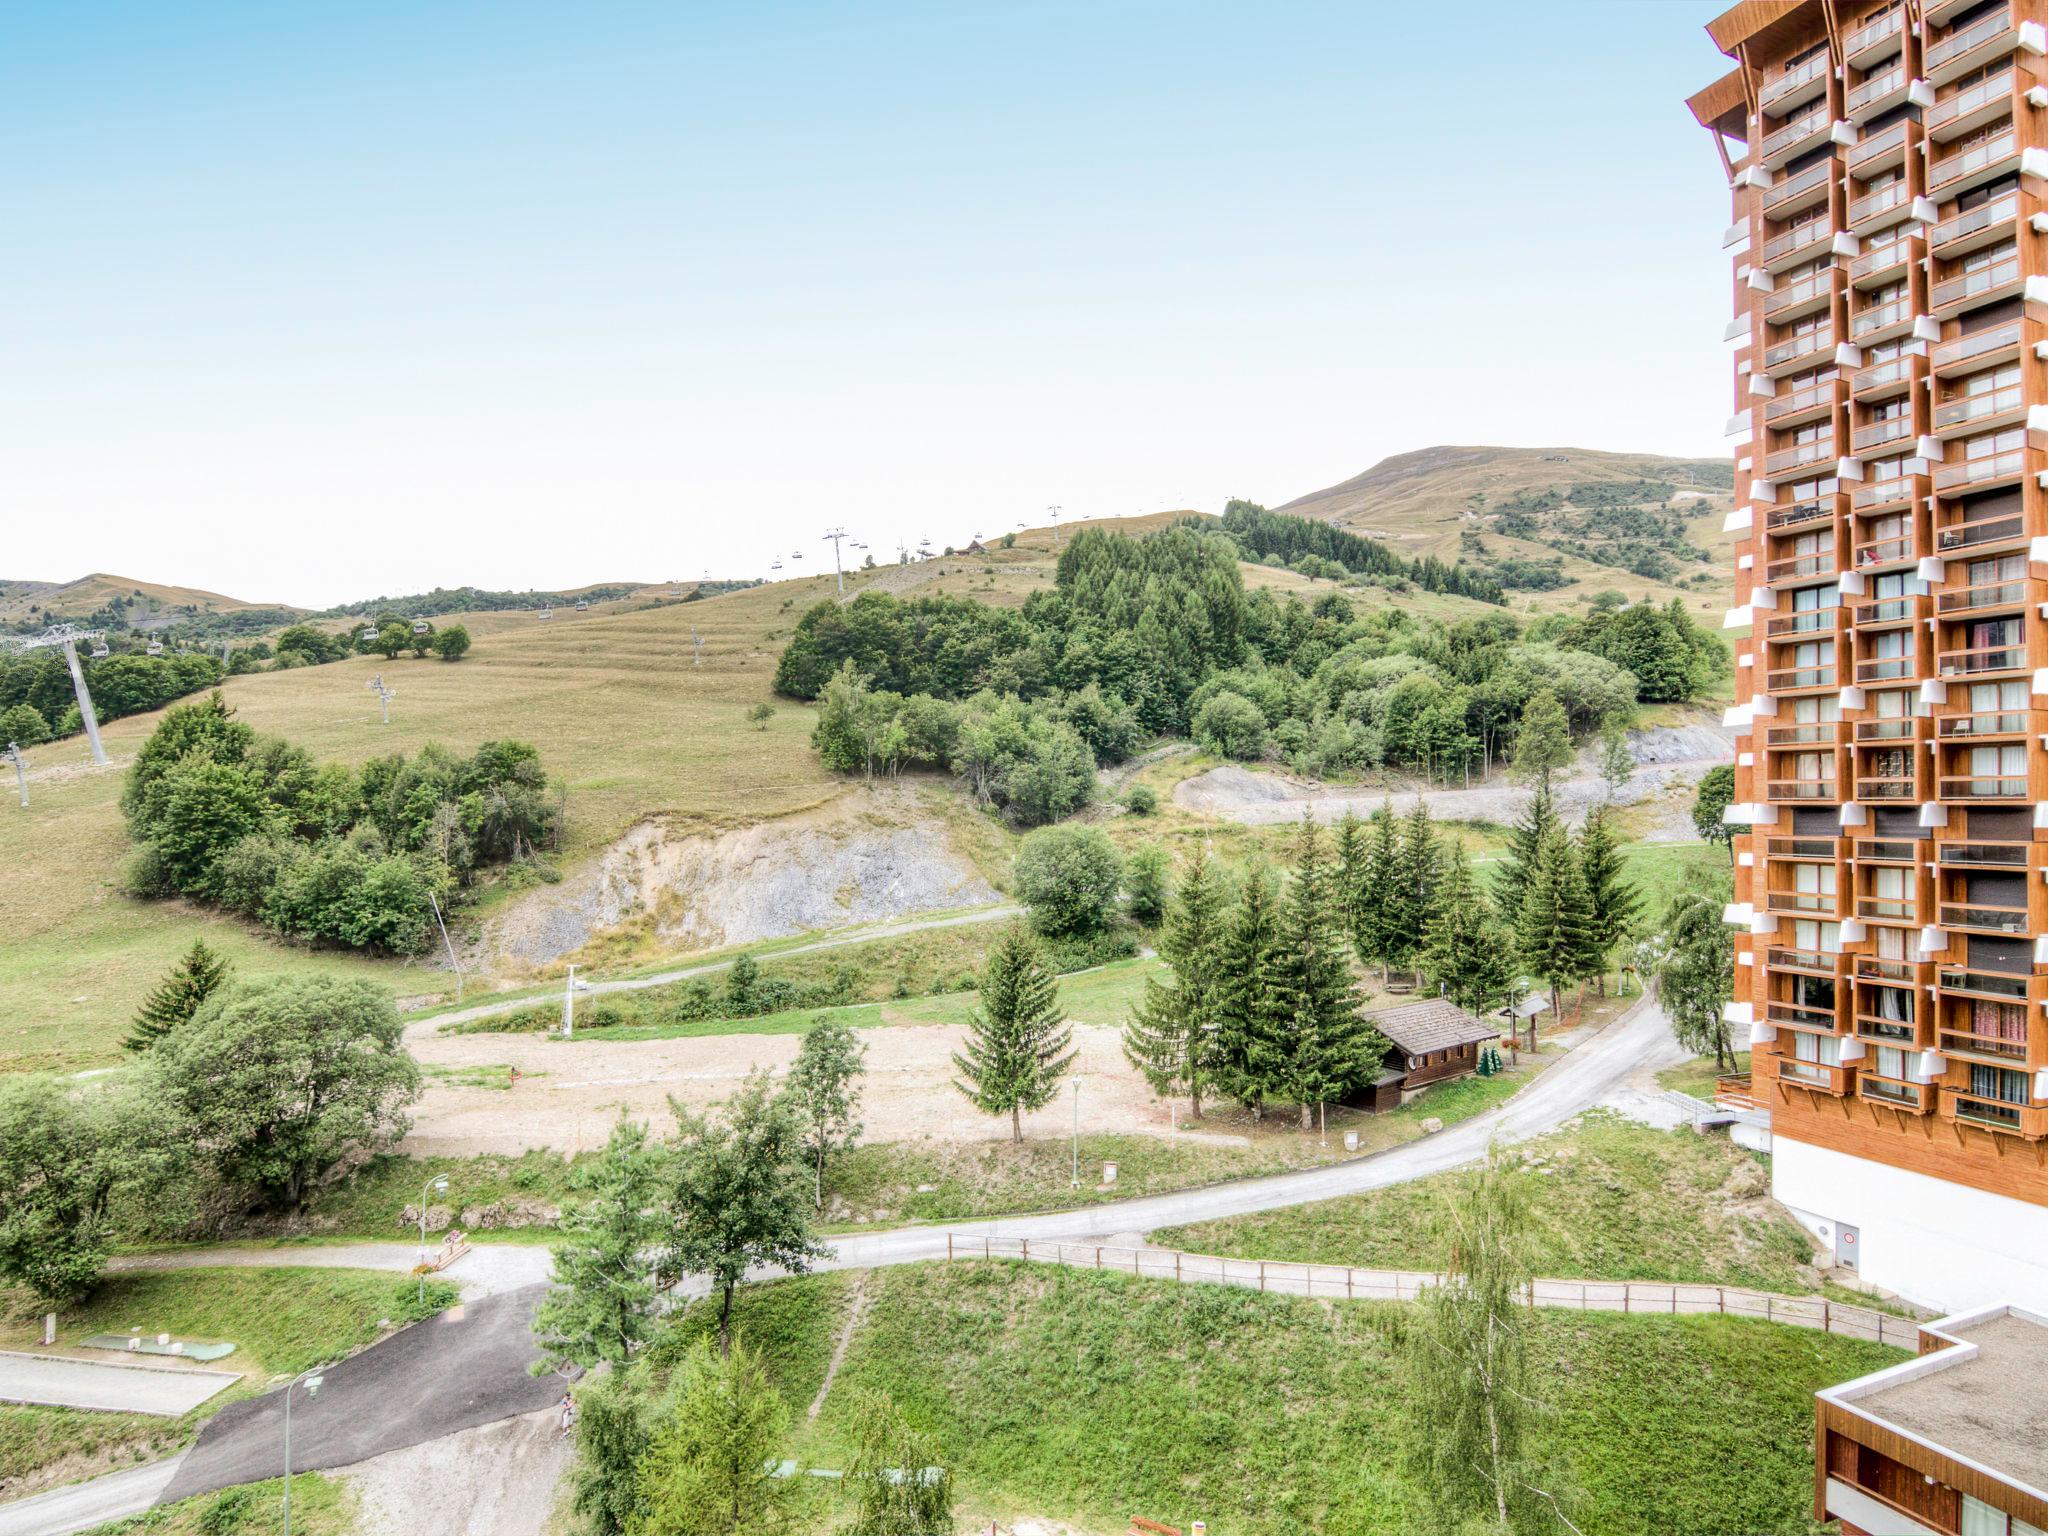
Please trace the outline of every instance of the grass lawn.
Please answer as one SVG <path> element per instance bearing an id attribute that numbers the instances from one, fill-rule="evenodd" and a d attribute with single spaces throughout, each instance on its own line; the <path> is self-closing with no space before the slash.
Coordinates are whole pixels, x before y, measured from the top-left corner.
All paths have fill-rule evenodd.
<path id="1" fill-rule="evenodd" d="M 1653 917 L 1660 916 L 1691 878 L 1701 875 L 1713 876 L 1725 884 L 1729 868 L 1728 852 L 1722 845 L 1702 842 L 1666 843 L 1637 842 L 1622 846 L 1624 873 L 1643 894 L 1642 912 Z"/>
<path id="2" fill-rule="evenodd" d="M 1794 1293 L 1813 1293 L 1820 1283 L 1809 1262 L 1813 1247 L 1802 1229 L 1768 1200 L 1768 1176 L 1762 1160 L 1723 1140 L 1684 1131 L 1657 1131 L 1596 1111 L 1569 1130 L 1528 1144 L 1527 1153 L 1539 1161 L 1526 1176 L 1533 1208 L 1538 1274 L 1565 1278 L 1661 1280 L 1747 1286 Z M 1462 1175 L 1455 1172 L 1355 1197 L 1161 1231 L 1154 1239 L 1195 1252 L 1385 1268 L 1434 1268 L 1440 1251 L 1434 1228 L 1444 1198 Z"/>
<path id="3" fill-rule="evenodd" d="M 155 1532 L 170 1536 L 239 1536 L 274 1530 L 281 1520 L 282 1478 L 193 1497 L 151 1510 L 146 1514 L 97 1527 L 86 1536 L 125 1536 L 132 1532 Z M 356 1528 L 355 1499 L 345 1485 L 318 1473 L 305 1473 L 292 1476 L 292 1529 L 308 1536 L 349 1536 Z"/>
<path id="4" fill-rule="evenodd" d="M 109 1275 L 88 1300 L 60 1314 L 59 1344 L 72 1347 L 92 1334 L 162 1331 L 197 1341 L 231 1341 L 238 1347 L 215 1368 L 243 1372 L 243 1379 L 183 1418 L 95 1414 L 44 1408 L 0 1407 L 0 1490 L 8 1497 L 167 1453 L 190 1439 L 198 1424 L 229 1402 L 262 1392 L 276 1379 L 342 1357 L 380 1337 L 379 1319 L 403 1322 L 431 1314 L 455 1300 L 453 1285 L 430 1279 L 424 1309 L 417 1303 L 417 1283 L 376 1272 L 310 1269 L 196 1268 Z M 0 1296 L 0 1349 L 26 1349 L 40 1343 L 40 1314 L 24 1294 Z"/>
<path id="5" fill-rule="evenodd" d="M 1419 1497 L 1400 1469 L 1399 1331 L 1409 1313 L 1394 1303 L 1332 1303 L 1017 1264 L 975 1262 L 812 1277 L 746 1291 L 739 1302 L 740 1331 L 769 1354 L 794 1417 L 790 1453 L 820 1467 L 845 1467 L 869 1393 L 887 1393 L 935 1436 L 956 1474 L 962 1527 L 991 1518 L 1047 1517 L 1106 1532 L 1139 1515 L 1186 1528 L 1197 1517 L 1230 1532 L 1394 1536 L 1431 1529 Z M 1805 1534 L 1810 1528 L 1812 1391 L 1904 1357 L 1877 1345 L 1737 1319 L 1541 1314 L 1536 1339 L 1536 1380 L 1555 1414 L 1544 1435 L 1560 1456 L 1576 1522 L 1588 1536 L 1724 1536 L 1728 1532 Z M 816 1424 L 803 1420 L 857 1283 L 868 1306 Z M 680 1326 L 699 1335 L 710 1325 L 706 1307 Z"/>
<path id="6" fill-rule="evenodd" d="M 1712 1101 L 1718 1072 L 1712 1056 L 1700 1056 L 1657 1073 L 1660 1086 Z M 1750 1069 L 1750 1051 L 1735 1051 L 1734 1073 L 1747 1073 Z"/>

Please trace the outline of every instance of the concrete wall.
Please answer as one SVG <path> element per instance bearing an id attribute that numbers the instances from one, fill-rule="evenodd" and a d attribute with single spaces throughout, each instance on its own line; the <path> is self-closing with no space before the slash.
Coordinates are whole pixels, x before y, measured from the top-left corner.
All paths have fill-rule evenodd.
<path id="1" fill-rule="evenodd" d="M 1859 1228 L 1862 1276 L 1868 1282 L 1940 1311 L 1957 1311 L 2005 1301 L 2036 1310 L 2048 1309 L 2048 1209 L 1775 1135 L 1773 1139 L 1773 1194 L 1832 1249 L 1838 1224 Z"/>

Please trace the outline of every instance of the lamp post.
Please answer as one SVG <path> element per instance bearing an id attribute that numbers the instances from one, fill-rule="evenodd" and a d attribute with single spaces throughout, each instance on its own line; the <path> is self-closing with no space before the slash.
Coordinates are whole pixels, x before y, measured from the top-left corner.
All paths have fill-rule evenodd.
<path id="1" fill-rule="evenodd" d="M 429 1192 L 445 1192 L 448 1188 L 448 1180 L 444 1175 L 430 1179 L 423 1184 L 422 1196 L 419 1209 L 420 1243 L 418 1253 L 419 1273 L 419 1299 L 423 1304 L 424 1294 L 424 1272 L 427 1261 L 427 1205 Z"/>
<path id="2" fill-rule="evenodd" d="M 290 1535 L 291 1424 L 291 1401 L 293 1389 L 303 1384 L 307 1397 L 315 1396 L 324 1379 L 324 1375 L 309 1371 L 287 1385 L 284 1401 L 284 1469 L 283 1524 L 284 1536 Z"/>
<path id="3" fill-rule="evenodd" d="M 18 743 L 11 741 L 7 744 L 6 755 L 14 766 L 21 808 L 27 808 L 29 804 L 25 778 L 26 759 Z"/>

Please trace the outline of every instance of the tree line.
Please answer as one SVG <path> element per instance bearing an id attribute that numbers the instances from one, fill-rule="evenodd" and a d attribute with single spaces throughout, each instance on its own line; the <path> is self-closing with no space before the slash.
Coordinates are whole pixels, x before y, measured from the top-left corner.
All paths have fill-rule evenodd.
<path id="1" fill-rule="evenodd" d="M 1330 522 L 1273 512 L 1255 503 L 1233 497 L 1228 503 L 1220 523 L 1249 561 L 1273 561 L 1337 581 L 1352 575 L 1382 576 L 1410 581 L 1427 591 L 1465 596 L 1496 605 L 1505 603 L 1504 589 L 1491 575 L 1460 563 L 1447 563 L 1430 556 L 1410 560 L 1383 543 L 1349 532 Z"/>
<path id="2" fill-rule="evenodd" d="M 550 788 L 534 747 L 511 740 L 486 742 L 465 759 L 431 742 L 411 759 L 399 754 L 373 759 L 358 770 L 336 763 L 316 764 L 305 750 L 281 739 L 258 737 L 215 692 L 204 700 L 172 708 L 140 750 L 122 791 L 121 805 L 135 849 L 124 871 L 127 889 L 143 898 L 182 895 L 255 918 L 283 935 L 311 942 L 400 954 L 419 953 L 433 941 L 435 901 L 466 889 L 486 866 L 529 859 L 551 843 L 560 815 L 560 791 Z"/>

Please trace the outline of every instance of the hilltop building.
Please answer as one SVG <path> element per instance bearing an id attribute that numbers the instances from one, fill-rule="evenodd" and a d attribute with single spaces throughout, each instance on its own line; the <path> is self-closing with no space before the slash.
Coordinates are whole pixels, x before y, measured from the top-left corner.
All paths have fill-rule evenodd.
<path id="1" fill-rule="evenodd" d="M 2048 347 L 2048 0 L 1744 0 L 1706 28 L 1736 66 L 1687 103 L 1711 134 L 1729 182 L 1735 479 L 1737 686 L 1736 896 L 1728 917 L 1741 927 L 1733 1020 L 1751 1032 L 1755 1089 L 1772 1113 L 1774 1194 L 1870 1281 L 1950 1311 L 2007 1300 L 2048 1313 Z"/>

